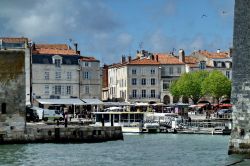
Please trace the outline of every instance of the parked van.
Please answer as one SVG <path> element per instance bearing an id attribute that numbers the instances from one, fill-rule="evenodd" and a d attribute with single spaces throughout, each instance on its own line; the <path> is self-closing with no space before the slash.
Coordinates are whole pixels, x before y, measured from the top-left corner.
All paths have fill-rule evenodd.
<path id="1" fill-rule="evenodd" d="M 61 111 L 57 110 L 44 109 L 43 114 L 43 120 L 46 121 L 50 120 L 54 121 L 58 120 L 60 121 L 64 120 L 63 115 L 59 112 Z"/>
<path id="2" fill-rule="evenodd" d="M 45 109 L 37 107 L 34 107 L 34 110 L 35 108 L 39 118 L 39 120 L 43 120 L 46 121 L 50 120 L 54 121 L 58 120 L 60 121 L 64 120 L 63 115 L 61 114 L 59 110 L 55 110 Z"/>

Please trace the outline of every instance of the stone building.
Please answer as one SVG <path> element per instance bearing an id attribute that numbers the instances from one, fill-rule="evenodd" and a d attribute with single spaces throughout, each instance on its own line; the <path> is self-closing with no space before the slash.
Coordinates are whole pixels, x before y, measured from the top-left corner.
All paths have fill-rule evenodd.
<path id="1" fill-rule="evenodd" d="M 0 38 L 0 140 L 7 140 L 18 139 L 22 137 L 25 130 L 25 108 L 26 104 L 30 104 L 30 83 L 29 85 L 30 72 L 29 68 L 30 64 L 30 51 L 27 38 Z"/>
<path id="2" fill-rule="evenodd" d="M 101 99 L 101 76 L 100 61 L 96 59 L 93 57 L 81 57 L 79 61 L 80 69 L 80 98 L 83 99 Z"/>
<path id="3" fill-rule="evenodd" d="M 94 57 L 81 56 L 79 51 L 77 51 L 77 46 L 75 50 L 64 44 L 33 44 L 32 55 L 32 76 L 33 98 L 40 103 L 44 102 L 43 98 L 44 99 L 50 99 L 52 100 L 46 100 L 52 105 L 54 101 L 53 99 L 62 99 L 59 102 L 69 98 L 76 99 L 87 99 L 84 102 L 88 103 L 90 99 L 96 99 L 96 101 L 101 102 L 98 99 L 101 99 L 101 89 L 100 66 L 100 61 L 95 59 Z M 70 103 L 74 104 L 73 102 Z"/>
<path id="4" fill-rule="evenodd" d="M 186 72 L 185 67 L 185 55 L 184 50 L 180 50 L 179 57 L 179 59 L 174 56 L 170 54 L 161 53 L 159 54 L 154 54 L 155 59 L 158 59 L 160 65 L 159 67 L 161 71 L 160 78 L 160 101 L 166 104 L 178 103 L 179 101 L 179 99 L 178 98 L 174 98 L 170 92 L 170 89 L 169 89 L 172 82 L 176 80 L 180 77 L 180 75 Z"/>
<path id="5" fill-rule="evenodd" d="M 80 94 L 79 83 L 79 61 L 81 57 L 76 51 L 70 48 L 65 44 L 33 44 L 32 57 L 32 77 L 33 97 L 36 99 L 51 99 L 70 98 L 74 97 L 75 98 L 79 98 Z"/>
<path id="6" fill-rule="evenodd" d="M 125 56 L 122 56 L 121 62 L 119 63 L 104 67 L 103 70 L 104 71 L 103 76 L 108 78 L 103 79 L 106 86 L 106 83 L 108 87 L 103 87 L 103 94 L 105 92 L 105 96 L 112 100 L 124 101 L 133 103 L 136 102 L 163 102 L 167 104 L 173 103 L 173 97 L 169 91 L 169 87 L 172 81 L 178 78 L 181 74 L 185 72 L 185 63 L 180 60 L 172 55 L 168 54 L 158 53 L 154 54 L 144 50 L 137 52 L 136 58 L 132 59 L 129 55 L 127 60 Z M 106 88 L 108 89 L 108 96 L 106 93 Z"/>
<path id="7" fill-rule="evenodd" d="M 232 59 L 231 48 L 230 51 L 226 51 L 222 52 L 219 48 L 216 52 L 211 52 L 204 50 L 205 51 L 201 50 L 192 52 L 191 55 L 187 56 L 186 55 L 187 72 L 189 72 L 199 70 L 216 70 L 214 69 L 221 71 L 227 78 L 231 79 L 232 75 Z"/>

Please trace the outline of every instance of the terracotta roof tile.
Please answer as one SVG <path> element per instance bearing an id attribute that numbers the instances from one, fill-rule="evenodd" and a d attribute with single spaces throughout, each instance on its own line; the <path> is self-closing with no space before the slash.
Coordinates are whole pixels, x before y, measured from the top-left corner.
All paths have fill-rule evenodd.
<path id="1" fill-rule="evenodd" d="M 185 63 L 188 64 L 194 64 L 198 63 L 198 59 L 194 57 L 190 56 L 185 56 Z"/>
<path id="2" fill-rule="evenodd" d="M 54 49 L 45 48 L 41 48 L 39 49 L 33 50 L 32 53 L 35 54 L 53 54 L 68 55 L 78 55 L 75 50 L 70 50 Z"/>
<path id="3" fill-rule="evenodd" d="M 21 38 L 7 37 L 0 37 L 0 40 L 1 38 L 3 42 L 8 43 L 28 43 L 28 38 L 21 37 Z"/>
<path id="4" fill-rule="evenodd" d="M 227 52 L 219 52 L 221 53 L 213 52 L 203 51 L 199 51 L 197 52 L 203 55 L 208 58 L 214 59 L 229 58 L 229 53 Z"/>
<path id="5" fill-rule="evenodd" d="M 92 62 L 98 62 L 100 60 L 98 60 L 93 57 L 83 57 L 79 60 L 83 61 Z"/>
<path id="6" fill-rule="evenodd" d="M 42 48 L 55 49 L 62 49 L 67 50 L 70 48 L 66 45 L 68 44 L 35 44 L 35 48 L 38 49 Z"/>
<path id="7" fill-rule="evenodd" d="M 155 60 L 150 59 L 146 58 L 142 58 L 144 59 L 136 59 L 132 60 L 127 64 L 130 65 L 159 65 L 160 63 Z"/>
<path id="8" fill-rule="evenodd" d="M 154 59 L 157 59 L 157 55 L 158 57 L 158 61 L 159 59 L 160 64 L 171 64 L 180 65 L 184 64 L 183 65 L 185 64 L 182 62 L 177 58 L 171 55 L 163 53 L 158 53 L 154 54 Z"/>
<path id="9" fill-rule="evenodd" d="M 33 54 L 52 54 L 69 55 L 78 55 L 75 50 L 71 49 L 67 44 L 34 44 L 33 47 L 33 51 L 32 49 Z"/>

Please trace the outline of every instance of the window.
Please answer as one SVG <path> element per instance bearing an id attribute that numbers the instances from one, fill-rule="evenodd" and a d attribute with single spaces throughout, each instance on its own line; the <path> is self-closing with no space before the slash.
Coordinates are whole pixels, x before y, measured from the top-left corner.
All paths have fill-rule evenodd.
<path id="1" fill-rule="evenodd" d="M 49 72 L 44 72 L 44 78 L 45 80 L 49 80 Z"/>
<path id="2" fill-rule="evenodd" d="M 84 80 L 85 79 L 89 79 L 89 72 L 84 72 L 83 75 Z"/>
<path id="3" fill-rule="evenodd" d="M 181 67 L 178 67 L 177 69 L 177 73 L 180 74 L 181 74 Z"/>
<path id="4" fill-rule="evenodd" d="M 55 59 L 55 66 L 57 67 L 61 67 L 61 59 Z"/>
<path id="5" fill-rule="evenodd" d="M 169 67 L 169 74 L 172 75 L 173 75 L 173 67 Z"/>
<path id="6" fill-rule="evenodd" d="M 136 69 L 132 69 L 132 74 L 136 74 Z"/>
<path id="7" fill-rule="evenodd" d="M 137 83 L 137 79 L 136 78 L 132 78 L 132 85 L 136 85 Z"/>
<path id="8" fill-rule="evenodd" d="M 155 69 L 151 69 L 151 75 L 154 75 L 155 73 Z"/>
<path id="9" fill-rule="evenodd" d="M 217 67 L 220 68 L 222 67 L 222 63 L 221 62 L 217 62 Z"/>
<path id="10" fill-rule="evenodd" d="M 170 82 L 168 81 L 170 80 L 163 80 L 163 91 L 165 91 L 169 89 Z"/>
<path id="11" fill-rule="evenodd" d="M 85 62 L 85 67 L 88 67 L 89 66 L 89 62 Z"/>
<path id="12" fill-rule="evenodd" d="M 55 93 L 56 95 L 60 95 L 61 93 L 61 85 L 56 85 L 55 88 Z"/>
<path id="13" fill-rule="evenodd" d="M 230 78 L 230 71 L 226 71 L 226 76 L 229 80 Z"/>
<path id="14" fill-rule="evenodd" d="M 206 61 L 200 61 L 200 69 L 203 70 L 206 68 Z"/>
<path id="15" fill-rule="evenodd" d="M 2 114 L 6 114 L 6 103 L 2 103 L 1 108 L 1 110 Z"/>
<path id="16" fill-rule="evenodd" d="M 72 73 L 71 72 L 67 72 L 67 80 L 71 80 L 72 76 Z"/>
<path id="17" fill-rule="evenodd" d="M 69 95 L 70 95 L 72 91 L 72 87 L 70 86 L 66 86 L 66 94 Z"/>
<path id="18" fill-rule="evenodd" d="M 155 90 L 151 90 L 151 98 L 155 98 Z"/>
<path id="19" fill-rule="evenodd" d="M 146 85 L 146 80 L 147 79 L 143 78 L 141 80 L 141 85 Z"/>
<path id="20" fill-rule="evenodd" d="M 132 97 L 135 98 L 137 97 L 137 90 L 132 90 Z"/>
<path id="21" fill-rule="evenodd" d="M 151 78 L 151 85 L 155 85 L 155 78 Z"/>
<path id="22" fill-rule="evenodd" d="M 146 90 L 142 90 L 141 92 L 141 96 L 142 98 L 146 98 Z"/>
<path id="23" fill-rule="evenodd" d="M 89 94 L 89 86 L 85 86 L 85 94 Z"/>
<path id="24" fill-rule="evenodd" d="M 61 78 L 61 72 L 56 72 L 55 74 L 55 78 L 56 80 L 60 80 Z"/>
<path id="25" fill-rule="evenodd" d="M 44 93 L 45 95 L 49 95 L 49 85 L 45 85 L 44 88 Z"/>

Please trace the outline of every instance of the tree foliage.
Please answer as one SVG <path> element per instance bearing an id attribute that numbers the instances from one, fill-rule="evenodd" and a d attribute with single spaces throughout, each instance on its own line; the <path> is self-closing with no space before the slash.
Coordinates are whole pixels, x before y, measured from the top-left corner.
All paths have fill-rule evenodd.
<path id="1" fill-rule="evenodd" d="M 213 97 L 219 102 L 220 98 L 224 96 L 230 97 L 231 91 L 231 81 L 221 72 L 217 70 L 212 70 L 214 71 L 210 72 L 208 77 L 203 81 L 202 86 L 202 93 Z"/>
<path id="2" fill-rule="evenodd" d="M 197 71 L 189 73 L 184 73 L 177 81 L 172 84 L 171 83 L 170 91 L 172 95 L 181 97 L 179 96 L 187 97 L 193 100 L 194 103 L 197 103 L 199 99 L 203 96 L 202 89 L 202 83 L 207 76 L 208 76 L 208 72 L 206 71 Z"/>

